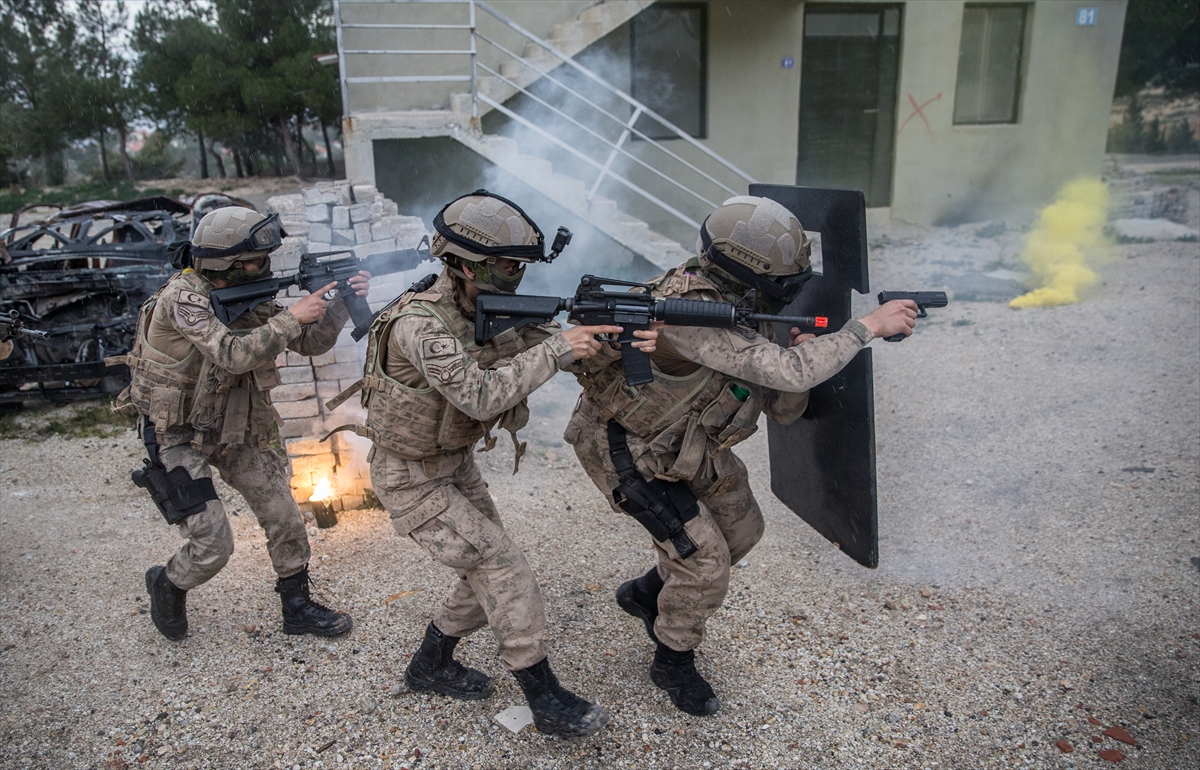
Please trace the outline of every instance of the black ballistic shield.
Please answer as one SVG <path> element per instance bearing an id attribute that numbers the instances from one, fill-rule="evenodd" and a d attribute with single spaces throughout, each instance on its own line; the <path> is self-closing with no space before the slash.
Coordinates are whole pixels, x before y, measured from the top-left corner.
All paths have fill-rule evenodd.
<path id="1" fill-rule="evenodd" d="M 855 561 L 869 568 L 878 567 L 878 532 L 872 361 L 870 349 L 863 349 L 841 372 L 812 390 L 808 407 L 802 418 L 787 426 L 768 420 L 772 491 L 782 502 Z M 821 233 L 823 272 L 817 272 L 783 314 L 829 316 L 828 327 L 814 330 L 820 335 L 838 330 L 851 318 L 851 290 L 869 293 L 869 283 L 864 194 L 859 191 L 752 184 L 748 193 L 776 200 L 795 214 L 807 231 Z M 781 324 L 776 326 L 776 341 L 787 345 L 789 329 Z"/>

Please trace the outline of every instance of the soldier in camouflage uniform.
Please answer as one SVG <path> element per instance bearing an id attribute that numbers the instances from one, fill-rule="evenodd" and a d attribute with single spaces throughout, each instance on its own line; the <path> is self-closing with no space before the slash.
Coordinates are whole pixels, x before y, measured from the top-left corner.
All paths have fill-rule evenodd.
<path id="1" fill-rule="evenodd" d="M 808 390 L 838 372 L 874 337 L 912 333 L 917 309 L 911 301 L 890 303 L 820 339 L 792 328 L 790 348 L 780 347 L 763 335 L 766 329 L 663 327 L 651 360 L 655 381 L 635 388 L 625 385 L 620 361 L 608 352 L 580 365 L 583 393 L 564 434 L 587 472 L 616 510 L 665 511 L 683 523 L 684 536 L 654 541 L 659 563 L 644 575 L 620 585 L 616 598 L 621 609 L 642 620 L 656 649 L 650 672 L 652 681 L 667 692 L 676 706 L 689 714 L 708 715 L 717 712 L 720 701 L 694 666 L 694 650 L 703 640 L 706 620 L 721 606 L 728 587 L 731 566 L 746 555 L 764 534 L 763 516 L 748 484 L 747 469 L 730 448 L 756 431 L 760 413 L 787 424 L 804 413 Z M 758 298 L 758 311 L 778 314 L 811 274 L 808 243 L 798 220 L 781 205 L 769 199 L 745 196 L 729 199 L 703 223 L 697 245 L 698 257 L 650 281 L 654 296 L 738 303 L 753 288 Z"/>
<path id="2" fill-rule="evenodd" d="M 286 349 L 307 356 L 323 354 L 333 346 L 349 315 L 341 298 L 328 302 L 322 296 L 337 285 L 332 283 L 295 303 L 289 310 L 271 301 L 242 314 L 228 328 L 213 315 L 209 291 L 270 276 L 270 251 L 279 246 L 283 235 L 275 216 L 266 219 L 251 209 L 229 206 L 209 213 L 198 224 L 188 249 L 191 266 L 171 278 L 140 310 L 134 346 L 123 360 L 131 370 L 131 384 L 118 398 L 118 408 L 139 413 L 139 424 L 152 423 L 161 461 L 167 469 L 183 467 L 193 479 L 208 479 L 214 466 L 224 480 L 241 493 L 266 533 L 268 551 L 278 578 L 275 590 L 280 594 L 285 633 L 329 636 L 347 632 L 353 623 L 349 617 L 311 600 L 308 571 L 310 551 L 303 519 L 291 495 L 289 464 L 267 445 L 277 418 L 268 394 L 279 382 L 275 358 Z M 146 574 L 153 623 L 167 639 L 180 640 L 187 634 L 186 593 L 212 578 L 225 566 L 235 546 L 222 501 L 211 498 L 203 509 L 180 522 L 179 533 L 187 541 L 164 566 L 153 566 Z M 364 273 L 350 280 L 358 294 L 366 295 L 368 274 Z"/>
<path id="3" fill-rule="evenodd" d="M 501 660 L 523 689 L 540 733 L 576 737 L 596 732 L 609 720 L 608 712 L 561 687 L 549 666 L 543 600 L 531 568 L 520 547 L 510 539 L 473 457 L 475 443 L 484 438 L 483 452 L 494 445 L 493 428 L 511 432 L 518 461 L 525 445 L 517 443 L 515 432 L 528 422 L 527 397 L 560 369 L 595 354 L 602 347 L 595 335 L 615 333 L 619 326 L 575 327 L 563 332 L 555 323 L 507 331 L 480 347 L 474 341 L 475 297 L 482 292 L 514 293 L 529 261 L 547 261 L 542 234 L 516 204 L 481 190 L 449 203 L 436 218 L 432 251 L 446 266 L 434 283 L 414 287 L 383 311 L 371 329 L 364 379 L 337 398 L 337 403 L 361 388 L 368 422 L 352 429 L 374 441 L 370 462 L 374 489 L 400 535 L 409 537 L 460 578 L 432 619 L 406 671 L 405 682 L 410 689 L 438 692 L 460 699 L 483 699 L 495 691 L 491 678 L 452 659 L 458 639 L 489 625 L 498 642 Z M 652 351 L 655 332 L 646 332 L 638 346 Z"/>

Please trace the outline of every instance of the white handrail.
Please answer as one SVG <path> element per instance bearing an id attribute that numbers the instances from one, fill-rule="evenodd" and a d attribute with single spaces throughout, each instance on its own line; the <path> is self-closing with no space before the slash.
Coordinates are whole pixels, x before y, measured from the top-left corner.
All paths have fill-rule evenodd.
<path id="1" fill-rule="evenodd" d="M 478 118 L 480 101 L 596 169 L 598 173 L 586 197 L 590 203 L 604 179 L 612 179 L 692 228 L 699 228 L 699 222 L 614 171 L 613 162 L 619 156 L 633 162 L 704 205 L 714 208 L 717 204 L 678 179 L 642 159 L 624 148 L 631 136 L 636 136 L 652 148 L 728 194 L 738 195 L 735 189 L 670 149 L 635 126 L 640 117 L 647 116 L 665 128 L 671 138 L 681 139 L 729 172 L 750 183 L 756 182 L 751 176 L 633 97 L 574 60 L 568 55 L 481 0 L 398 0 L 402 2 L 468 6 L 468 24 L 404 23 L 342 23 L 341 11 L 344 4 L 378 4 L 389 0 L 333 0 L 344 116 L 350 117 L 348 85 L 372 83 L 415 83 L 470 82 L 472 117 Z M 477 30 L 476 5 L 498 21 L 632 108 L 632 115 L 626 120 L 549 73 L 559 65 L 540 67 Z M 618 125 L 622 132 L 615 142 L 537 95 L 517 81 L 480 62 L 478 58 L 477 39 L 482 40 L 580 102 Z M 498 100 L 480 92 L 478 72 L 480 68 L 501 83 L 532 100 L 610 148 L 602 163 L 505 106 Z M 384 55 L 406 56 L 433 55 L 470 56 L 469 75 L 412 75 L 346 76 L 346 54 L 371 56 Z M 388 48 L 345 48 L 342 29 L 419 30 L 465 30 L 469 37 L 469 48 L 436 49 Z"/>
<path id="2" fill-rule="evenodd" d="M 525 118 L 510 110 L 499 102 L 490 98 L 485 94 L 480 94 L 479 98 L 493 108 L 560 147 L 586 163 L 598 169 L 602 165 Z M 631 190 L 657 205 L 691 227 L 698 229 L 700 224 L 634 183 L 610 171 L 610 176 Z"/>
<path id="3" fill-rule="evenodd" d="M 751 184 L 756 183 L 755 179 L 704 145 L 628 94 L 612 85 L 602 78 L 581 65 L 543 40 L 533 33 L 489 6 L 481 0 L 472 0 L 477 6 L 549 52 L 562 61 L 634 107 L 640 106 L 644 112 L 704 153 Z"/>

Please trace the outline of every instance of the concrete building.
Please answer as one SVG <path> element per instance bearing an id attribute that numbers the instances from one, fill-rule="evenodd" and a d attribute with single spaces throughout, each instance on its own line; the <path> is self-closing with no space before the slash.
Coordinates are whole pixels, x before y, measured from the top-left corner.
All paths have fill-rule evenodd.
<path id="1" fill-rule="evenodd" d="M 591 225 L 606 253 L 670 267 L 691 249 L 699 221 L 724 198 L 745 192 L 749 181 L 856 188 L 865 191 L 872 222 L 900 221 L 928 225 L 1029 216 L 1071 178 L 1100 173 L 1124 19 L 1126 0 L 975 2 L 956 0 L 821 3 L 792 0 L 601 0 L 529 0 L 373 2 L 335 2 L 345 114 L 347 176 L 378 187 L 404 211 L 428 217 L 451 196 L 484 184 L 526 202 L 543 227 Z"/>

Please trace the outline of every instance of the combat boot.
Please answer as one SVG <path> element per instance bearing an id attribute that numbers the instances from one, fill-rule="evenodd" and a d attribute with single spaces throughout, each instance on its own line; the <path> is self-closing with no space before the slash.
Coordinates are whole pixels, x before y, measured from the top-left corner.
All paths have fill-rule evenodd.
<path id="1" fill-rule="evenodd" d="M 490 677 L 478 670 L 465 666 L 453 659 L 453 653 L 460 637 L 446 636 L 430 621 L 420 647 L 412 657 L 405 673 L 405 683 L 410 690 L 436 692 L 463 700 L 485 699 L 493 694 L 495 687 Z"/>
<path id="2" fill-rule="evenodd" d="M 334 636 L 350 631 L 353 621 L 349 615 L 335 611 L 311 600 L 308 571 L 307 566 L 299 572 L 286 578 L 278 578 L 275 590 L 281 597 L 283 620 L 283 629 L 286 634 L 301 634 L 310 633 L 317 636 Z"/>
<path id="3" fill-rule="evenodd" d="M 547 658 L 533 666 L 512 672 L 525 695 L 538 731 L 543 734 L 564 737 L 580 737 L 590 735 L 598 731 L 611 720 L 610 713 L 602 706 L 588 702 L 562 687 L 551 670 Z"/>
<path id="4" fill-rule="evenodd" d="M 678 652 L 659 642 L 650 669 L 651 680 L 654 684 L 667 692 L 675 706 L 686 713 L 699 716 L 706 716 L 716 713 L 720 706 L 719 701 L 708 682 L 702 677 L 695 667 L 694 660 L 695 655 L 694 650 Z"/>
<path id="5" fill-rule="evenodd" d="M 639 578 L 622 583 L 617 590 L 616 597 L 619 607 L 628 614 L 641 619 L 651 640 L 657 644 L 658 640 L 654 632 L 654 626 L 658 613 L 657 597 L 665 584 L 659 574 L 656 566 Z"/>
<path id="6" fill-rule="evenodd" d="M 145 575 L 146 587 L 150 597 L 150 612 L 153 623 L 163 636 L 173 641 L 181 640 L 187 635 L 188 625 L 186 614 L 186 591 L 175 586 L 169 579 L 164 566 L 156 566 L 149 569 Z"/>

